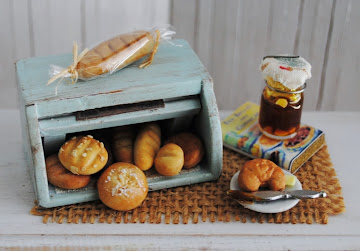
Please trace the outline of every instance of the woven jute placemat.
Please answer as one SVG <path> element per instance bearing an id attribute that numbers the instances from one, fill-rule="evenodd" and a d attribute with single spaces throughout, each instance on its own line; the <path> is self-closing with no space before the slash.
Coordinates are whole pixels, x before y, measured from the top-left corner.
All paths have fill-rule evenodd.
<path id="1" fill-rule="evenodd" d="M 249 158 L 228 149 L 224 149 L 223 170 L 221 177 L 217 181 L 150 192 L 139 208 L 124 212 L 112 210 L 99 201 L 78 204 L 47 209 L 39 206 L 34 206 L 30 214 L 42 216 L 44 223 L 54 222 L 59 223 L 92 223 L 96 222 L 105 223 L 164 223 L 168 224 L 212 222 L 219 221 L 225 222 L 236 221 L 244 223 L 249 222 L 268 223 L 305 223 L 310 224 L 314 223 L 327 224 L 329 215 L 336 215 L 345 211 L 345 207 L 340 184 L 333 167 L 326 146 L 324 146 L 295 173 L 305 189 L 324 191 L 328 194 L 327 198 L 300 201 L 296 206 L 285 212 L 273 214 L 265 214 L 254 212 L 243 207 L 226 195 L 232 177 Z"/>

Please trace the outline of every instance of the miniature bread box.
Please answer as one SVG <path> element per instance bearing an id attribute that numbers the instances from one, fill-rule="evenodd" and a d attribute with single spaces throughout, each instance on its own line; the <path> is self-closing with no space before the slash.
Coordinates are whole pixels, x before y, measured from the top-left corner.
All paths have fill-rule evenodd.
<path id="1" fill-rule="evenodd" d="M 175 40 L 176 45 L 165 43 L 161 44 L 152 64 L 144 69 L 139 69 L 135 64 L 108 76 L 89 81 L 79 81 L 75 84 L 70 84 L 65 80 L 58 86 L 55 94 L 56 83 L 46 85 L 49 78 L 49 68 L 51 64 L 66 67 L 72 63 L 72 55 L 68 54 L 64 55 L 32 58 L 20 60 L 16 64 L 25 155 L 27 163 L 34 186 L 34 190 L 39 204 L 44 207 L 50 207 L 90 201 L 99 199 L 95 184 L 96 180 L 83 189 L 65 191 L 57 188 L 48 183 L 45 165 L 45 157 L 51 154 L 57 153 L 61 145 L 72 135 L 79 133 L 87 135 L 95 131 L 99 131 L 123 125 L 133 125 L 157 120 L 161 126 L 163 137 L 182 131 L 191 131 L 198 135 L 203 141 L 205 148 L 205 157 L 195 168 L 182 170 L 178 175 L 170 177 L 161 176 L 155 172 L 146 172 L 150 191 L 214 180 L 220 176 L 222 168 L 222 145 L 221 128 L 217 106 L 213 90 L 213 82 L 209 74 L 187 42 L 183 40 Z"/>

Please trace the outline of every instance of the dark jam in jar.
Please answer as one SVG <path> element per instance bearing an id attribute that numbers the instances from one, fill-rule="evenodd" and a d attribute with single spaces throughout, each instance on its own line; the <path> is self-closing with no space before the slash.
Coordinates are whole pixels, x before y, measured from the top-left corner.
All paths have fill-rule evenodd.
<path id="1" fill-rule="evenodd" d="M 275 89 L 265 85 L 261 98 L 259 118 L 259 122 L 260 128 L 265 135 L 271 138 L 281 140 L 291 138 L 295 136 L 297 131 L 300 127 L 301 116 L 303 103 L 303 90 L 291 92 L 279 91 Z"/>

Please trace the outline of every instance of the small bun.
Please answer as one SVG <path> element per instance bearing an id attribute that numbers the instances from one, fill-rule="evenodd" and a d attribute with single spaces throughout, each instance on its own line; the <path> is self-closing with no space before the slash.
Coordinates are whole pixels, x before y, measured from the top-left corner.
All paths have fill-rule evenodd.
<path id="1" fill-rule="evenodd" d="M 93 138 L 93 137 L 89 135 L 87 136 L 80 136 L 74 137 L 68 141 L 64 143 L 62 147 L 60 148 L 58 156 L 63 166 L 70 171 L 75 174 L 86 175 L 90 175 L 95 173 L 101 170 L 106 164 L 108 160 L 108 153 L 104 146 L 104 144 Z"/>
<path id="2" fill-rule="evenodd" d="M 252 159 L 254 160 L 247 161 L 241 169 L 238 178 L 238 183 L 241 189 L 246 191 L 250 191 L 252 192 L 256 191 L 261 187 L 268 186 L 272 190 L 277 191 L 281 191 L 285 189 L 286 182 L 286 178 L 284 172 L 276 164 L 269 160 L 265 159 Z"/>
<path id="3" fill-rule="evenodd" d="M 180 133 L 169 138 L 166 142 L 167 143 L 174 143 L 180 146 L 182 149 L 184 153 L 184 168 L 191 168 L 198 164 L 202 159 L 204 155 L 204 148 L 200 138 L 193 134 L 184 132 L 185 133 Z"/>
<path id="4" fill-rule="evenodd" d="M 148 185 L 146 177 L 144 173 L 136 166 L 132 164 L 123 162 L 118 162 L 120 163 L 115 163 L 106 169 L 101 175 L 97 183 L 98 191 L 100 200 L 106 205 L 111 208 L 116 210 L 125 211 L 133 209 L 139 206 L 143 202 L 147 195 L 148 191 Z"/>
<path id="5" fill-rule="evenodd" d="M 47 176 L 49 183 L 57 187 L 65 189 L 78 189 L 84 187 L 89 184 L 90 180 L 91 180 L 90 176 L 77 175 L 72 173 L 65 168 L 61 163 L 57 155 L 52 155 L 48 157 L 45 160 Z"/>
<path id="6" fill-rule="evenodd" d="M 158 172 L 162 175 L 167 176 L 173 176 L 179 173 L 181 170 L 184 164 L 184 153 L 180 146 L 177 145 L 172 143 L 171 143 L 164 145 L 158 152 L 155 158 L 155 167 Z"/>

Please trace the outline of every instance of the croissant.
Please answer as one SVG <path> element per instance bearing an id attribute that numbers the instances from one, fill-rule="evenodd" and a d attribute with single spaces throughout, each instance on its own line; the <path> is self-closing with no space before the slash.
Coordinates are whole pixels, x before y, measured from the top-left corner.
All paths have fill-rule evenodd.
<path id="1" fill-rule="evenodd" d="M 286 182 L 286 178 L 284 173 L 281 168 L 276 165 L 276 164 L 269 160 L 263 159 L 255 159 L 246 162 L 240 171 L 238 178 L 238 183 L 241 189 L 247 191 L 253 192 L 258 190 L 260 186 L 261 187 L 269 187 L 270 190 L 281 191 L 285 189 Z"/>

